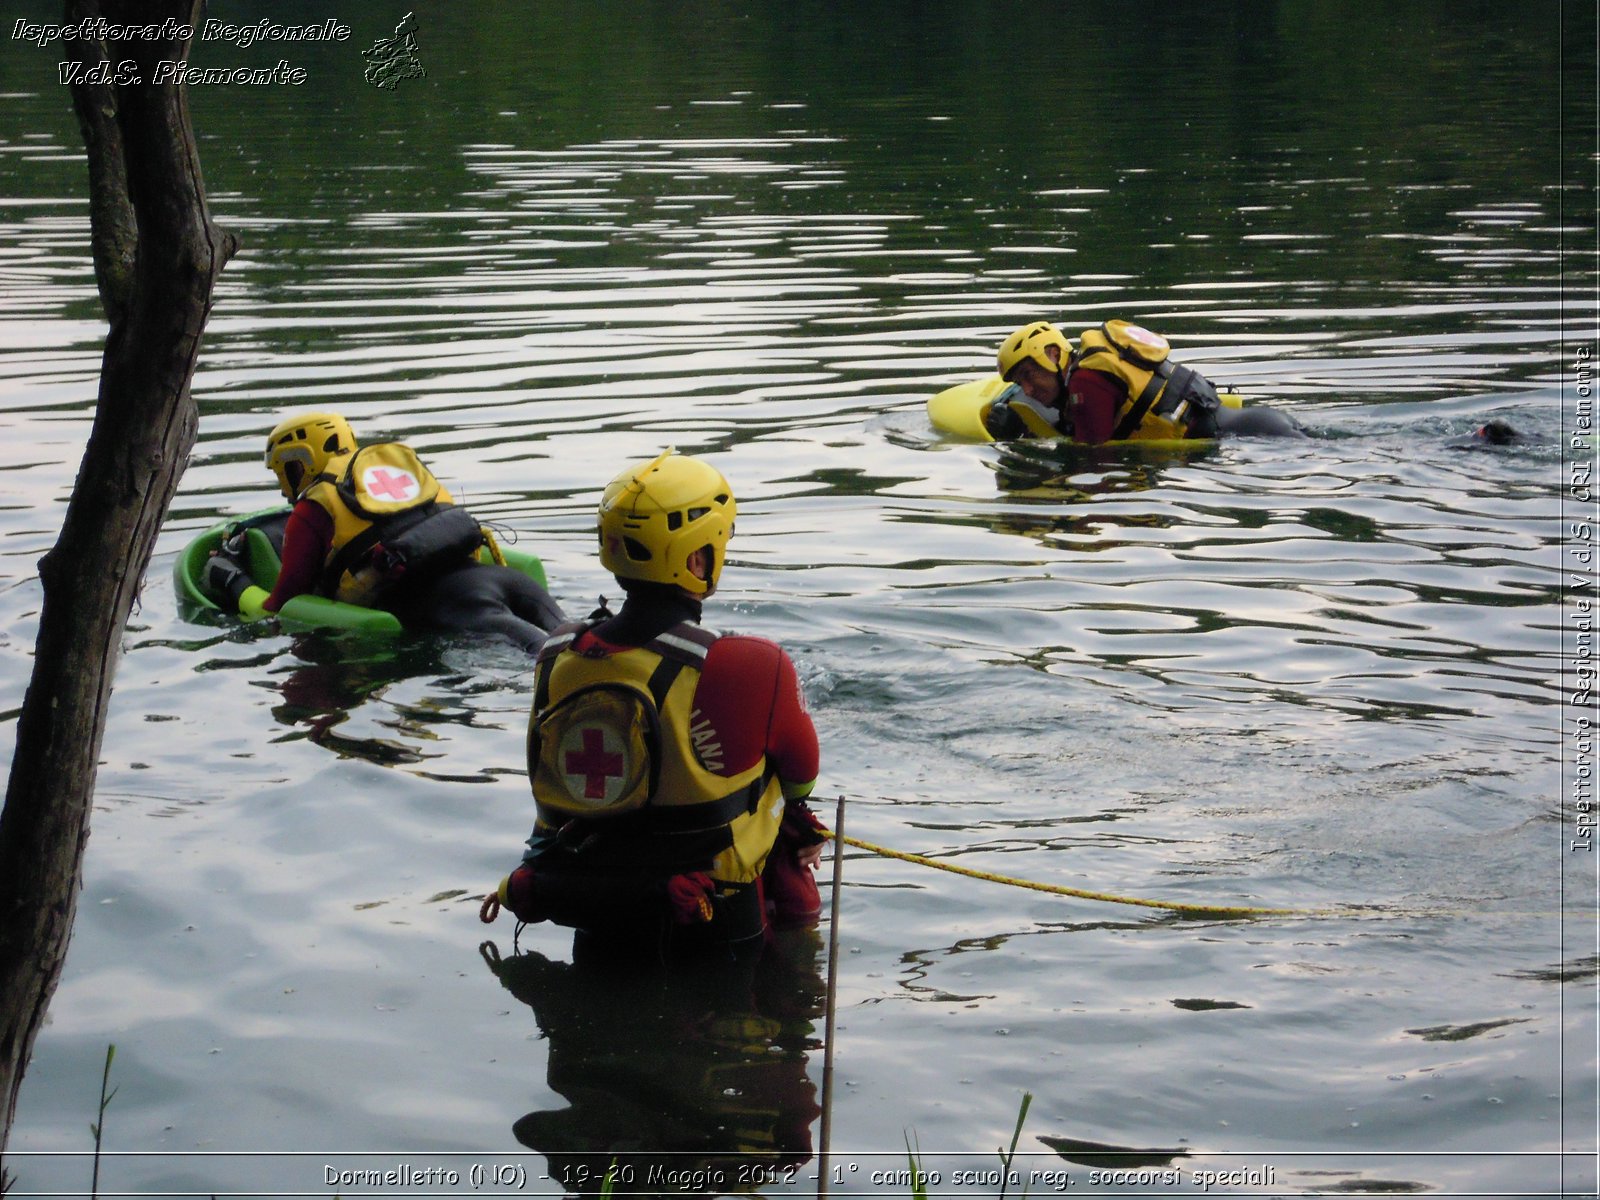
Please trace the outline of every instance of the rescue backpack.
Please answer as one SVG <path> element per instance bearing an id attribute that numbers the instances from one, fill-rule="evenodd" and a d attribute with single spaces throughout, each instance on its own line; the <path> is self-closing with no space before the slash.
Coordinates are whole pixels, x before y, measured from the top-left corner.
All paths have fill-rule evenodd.
<path id="1" fill-rule="evenodd" d="M 331 482 L 357 528 L 329 558 L 322 575 L 322 593 L 347 602 L 371 605 L 381 600 L 403 577 L 417 583 L 469 560 L 484 543 L 484 532 L 470 513 L 450 502 L 449 495 L 411 449 L 401 443 L 381 443 L 361 448 L 344 460 L 343 469 Z M 336 533 L 346 524 L 334 513 Z"/>
<path id="2" fill-rule="evenodd" d="M 556 659 L 590 627 L 586 622 L 556 630 L 542 647 L 536 661 L 535 695 L 527 742 L 529 778 L 540 806 L 562 817 L 605 819 L 642 809 L 654 801 L 660 780 L 662 756 L 662 708 L 674 681 L 684 668 L 701 669 L 716 633 L 683 625 L 641 647 L 660 657 L 644 679 L 610 678 L 581 685 L 552 704 L 548 701 Z M 680 810 L 685 818 L 701 815 Z"/>
<path id="3" fill-rule="evenodd" d="M 592 818 L 604 818 L 639 809 L 649 802 L 659 779 L 660 715 L 655 701 L 632 684 L 600 683 L 576 690 L 534 720 L 528 743 L 530 777 L 543 805 L 565 815 Z"/>
<path id="4" fill-rule="evenodd" d="M 442 492 L 440 484 L 411 448 L 401 443 L 380 443 L 361 448 L 345 460 L 345 468 L 335 484 L 339 495 L 353 511 L 370 520 L 376 520 L 434 503 Z"/>

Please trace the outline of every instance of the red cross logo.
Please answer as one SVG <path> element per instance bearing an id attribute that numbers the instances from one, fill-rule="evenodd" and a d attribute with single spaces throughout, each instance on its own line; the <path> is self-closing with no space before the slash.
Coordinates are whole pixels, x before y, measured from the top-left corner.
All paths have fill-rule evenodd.
<path id="1" fill-rule="evenodd" d="M 420 489 L 417 480 L 409 472 L 402 470 L 391 470 L 381 467 L 373 467 L 364 472 L 363 483 L 368 493 L 379 498 L 394 501 L 403 501 L 417 494 Z"/>
<path id="2" fill-rule="evenodd" d="M 568 750 L 564 756 L 564 773 L 570 777 L 582 776 L 584 780 L 584 795 L 586 799 L 601 800 L 608 798 L 608 780 L 623 778 L 626 766 L 623 754 L 607 751 L 604 730 L 598 727 L 586 727 L 581 730 L 582 751 Z"/>

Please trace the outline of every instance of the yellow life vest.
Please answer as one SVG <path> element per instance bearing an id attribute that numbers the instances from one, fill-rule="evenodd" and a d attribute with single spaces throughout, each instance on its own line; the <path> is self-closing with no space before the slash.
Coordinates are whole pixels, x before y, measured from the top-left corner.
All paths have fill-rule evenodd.
<path id="1" fill-rule="evenodd" d="M 781 785 L 765 757 L 745 771 L 728 777 L 709 770 L 700 755 L 693 700 L 707 654 L 718 635 L 690 623 L 680 623 L 646 644 L 610 654 L 584 654 L 571 646 L 590 626 L 580 622 L 554 631 L 536 658 L 534 699 L 527 740 L 529 776 L 539 817 L 535 835 L 553 835 L 583 857 L 586 842 L 594 848 L 589 860 L 597 870 L 625 868 L 662 876 L 704 869 L 721 885 L 748 886 L 759 877 L 778 834 L 784 807 Z"/>
<path id="2" fill-rule="evenodd" d="M 472 517 L 453 505 L 453 499 L 411 449 L 397 442 L 367 446 L 332 461 L 300 497 L 323 507 L 333 521 L 333 534 L 318 591 L 338 601 L 373 606 L 406 574 L 414 577 L 470 558 L 483 543 L 483 532 Z"/>
<path id="3" fill-rule="evenodd" d="M 1096 329 L 1082 331 L 1072 362 L 1073 368 L 1091 369 L 1113 376 L 1126 385 L 1127 397 L 1118 409 L 1116 426 L 1109 440 L 1165 440 L 1215 437 L 1217 432 L 1215 413 L 1221 402 L 1215 388 L 1196 371 L 1169 361 L 1170 346 L 1165 338 L 1124 320 L 1109 320 Z"/>

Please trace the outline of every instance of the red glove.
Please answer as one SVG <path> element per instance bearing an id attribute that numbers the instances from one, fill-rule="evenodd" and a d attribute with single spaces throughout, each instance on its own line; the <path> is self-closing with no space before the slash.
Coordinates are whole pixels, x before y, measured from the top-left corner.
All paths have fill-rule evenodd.
<path id="1" fill-rule="evenodd" d="M 819 845 L 828 840 L 828 831 L 816 814 L 802 801 L 790 801 L 785 807 L 780 832 L 785 841 L 798 848 Z"/>
<path id="2" fill-rule="evenodd" d="M 515 870 L 501 882 L 498 893 L 501 904 L 512 912 L 519 920 L 530 923 L 536 923 L 545 919 L 545 915 L 537 903 L 534 885 L 534 870 L 525 864 Z"/>
<path id="3" fill-rule="evenodd" d="M 714 915 L 712 899 L 715 893 L 715 881 L 705 871 L 672 876 L 666 882 L 666 894 L 675 922 L 684 925 L 710 922 Z"/>

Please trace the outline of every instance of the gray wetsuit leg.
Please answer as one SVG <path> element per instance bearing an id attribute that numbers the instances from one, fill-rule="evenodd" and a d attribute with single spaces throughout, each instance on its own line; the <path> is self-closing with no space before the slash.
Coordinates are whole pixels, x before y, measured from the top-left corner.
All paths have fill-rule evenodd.
<path id="1" fill-rule="evenodd" d="M 550 631 L 567 620 L 565 616 L 544 588 L 516 569 L 495 565 L 476 565 L 455 570 L 430 583 L 407 607 L 407 614 L 435 629 L 499 634 L 531 650 L 537 650 Z"/>
<path id="2" fill-rule="evenodd" d="M 1290 416 L 1272 408 L 1263 406 L 1246 406 L 1242 408 L 1221 407 L 1216 411 L 1220 436 L 1238 436 L 1304 438 L 1309 437 L 1299 424 Z"/>

